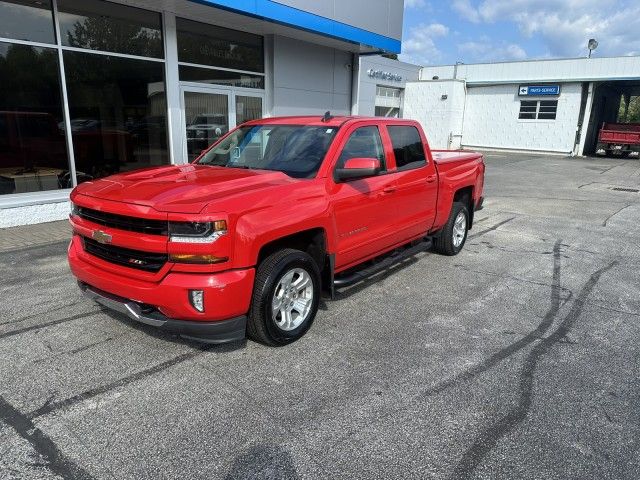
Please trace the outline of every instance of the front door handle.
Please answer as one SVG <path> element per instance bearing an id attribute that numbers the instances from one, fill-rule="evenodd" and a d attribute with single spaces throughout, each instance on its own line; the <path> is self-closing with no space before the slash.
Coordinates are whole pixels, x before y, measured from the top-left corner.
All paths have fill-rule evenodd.
<path id="1" fill-rule="evenodd" d="M 390 186 L 388 186 L 383 188 L 383 193 L 388 194 L 393 193 L 396 191 L 396 187 Z"/>
<path id="2" fill-rule="evenodd" d="M 430 175 L 426 177 L 426 182 L 429 183 L 433 183 L 437 178 L 437 176 L 435 175 Z"/>

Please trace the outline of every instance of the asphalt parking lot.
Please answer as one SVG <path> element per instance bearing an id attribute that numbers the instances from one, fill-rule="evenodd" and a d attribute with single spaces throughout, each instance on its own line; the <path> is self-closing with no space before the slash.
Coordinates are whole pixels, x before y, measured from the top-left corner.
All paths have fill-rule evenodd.
<path id="1" fill-rule="evenodd" d="M 640 479 L 640 193 L 613 189 L 640 189 L 640 159 L 579 159 L 502 153 L 487 155 L 486 201 L 462 253 L 454 258 L 425 253 L 323 304 L 312 330 L 297 343 L 277 350 L 250 342 L 208 347 L 163 335 L 105 311 L 83 298 L 67 268 L 64 241 L 0 253 L 0 478 L 375 478 Z"/>

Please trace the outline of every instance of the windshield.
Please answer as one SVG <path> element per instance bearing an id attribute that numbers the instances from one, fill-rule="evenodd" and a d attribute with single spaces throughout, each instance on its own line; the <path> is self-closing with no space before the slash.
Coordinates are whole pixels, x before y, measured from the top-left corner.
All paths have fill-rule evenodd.
<path id="1" fill-rule="evenodd" d="M 338 129 L 334 127 L 328 127 L 293 125 L 254 125 L 241 127 L 235 130 L 198 160 L 197 164 L 238 168 L 259 169 L 279 171 L 295 178 L 314 178 Z"/>

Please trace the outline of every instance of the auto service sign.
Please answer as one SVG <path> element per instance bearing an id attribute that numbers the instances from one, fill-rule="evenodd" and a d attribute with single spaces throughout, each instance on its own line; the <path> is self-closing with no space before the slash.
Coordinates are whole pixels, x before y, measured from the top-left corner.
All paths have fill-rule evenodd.
<path id="1" fill-rule="evenodd" d="M 519 85 L 518 96 L 556 96 L 560 94 L 560 85 Z"/>

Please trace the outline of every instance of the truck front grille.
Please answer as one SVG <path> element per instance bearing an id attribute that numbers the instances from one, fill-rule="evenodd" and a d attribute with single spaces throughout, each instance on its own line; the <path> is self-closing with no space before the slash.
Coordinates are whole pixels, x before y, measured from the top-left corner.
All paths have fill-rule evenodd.
<path id="1" fill-rule="evenodd" d="M 151 272 L 157 272 L 164 266 L 168 259 L 167 254 L 162 254 L 140 251 L 106 244 L 102 244 L 90 238 L 83 237 L 84 248 L 86 252 L 92 255 L 108 262 L 140 270 Z"/>
<path id="2" fill-rule="evenodd" d="M 155 235 L 161 235 L 166 236 L 168 233 L 168 221 L 156 220 L 132 217 L 95 210 L 84 207 L 76 206 L 76 213 L 79 217 L 95 223 L 109 227 L 130 231 Z"/>

